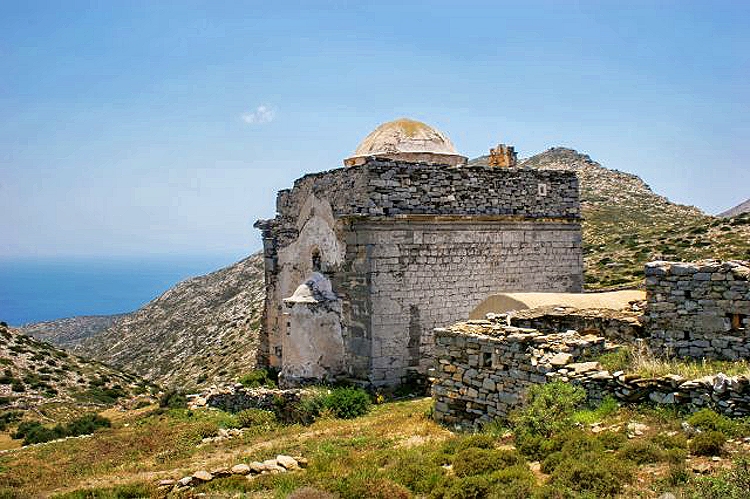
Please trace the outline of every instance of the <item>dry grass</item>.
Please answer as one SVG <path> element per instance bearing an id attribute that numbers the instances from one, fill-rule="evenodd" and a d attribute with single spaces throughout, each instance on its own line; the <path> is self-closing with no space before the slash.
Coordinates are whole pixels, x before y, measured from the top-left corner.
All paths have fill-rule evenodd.
<path id="1" fill-rule="evenodd" d="M 679 359 L 666 356 L 657 356 L 644 344 L 639 344 L 626 348 L 622 348 L 615 352 L 604 354 L 599 360 L 604 368 L 613 371 L 624 371 L 629 374 L 633 374 L 646 378 L 653 378 L 668 375 L 678 375 L 688 379 L 694 379 L 706 376 L 722 373 L 728 376 L 742 375 L 750 377 L 750 364 L 745 360 L 734 361 Z"/>

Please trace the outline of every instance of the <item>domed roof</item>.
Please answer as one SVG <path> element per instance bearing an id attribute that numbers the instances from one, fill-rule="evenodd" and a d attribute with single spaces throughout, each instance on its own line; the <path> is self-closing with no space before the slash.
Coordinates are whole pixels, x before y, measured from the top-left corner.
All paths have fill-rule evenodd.
<path id="1" fill-rule="evenodd" d="M 373 156 L 408 162 L 422 162 L 436 164 L 444 164 L 453 166 L 464 163 L 468 159 L 458 154 L 453 144 L 445 134 L 424 123 L 406 118 L 402 118 L 387 123 L 381 124 L 362 141 L 355 151 L 353 156 L 344 160 L 344 165 L 351 166 L 364 163 L 365 158 Z"/>

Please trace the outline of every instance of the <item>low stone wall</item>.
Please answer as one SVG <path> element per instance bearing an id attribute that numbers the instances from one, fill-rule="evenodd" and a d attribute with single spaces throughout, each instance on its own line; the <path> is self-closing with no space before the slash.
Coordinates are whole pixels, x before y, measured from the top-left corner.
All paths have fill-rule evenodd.
<path id="1" fill-rule="evenodd" d="M 534 329 L 507 326 L 505 318 L 459 323 L 449 328 L 436 328 L 436 370 L 432 390 L 435 419 L 441 423 L 462 427 L 475 427 L 498 418 L 503 418 L 520 405 L 530 386 L 556 380 L 583 386 L 590 401 L 599 402 L 609 395 L 624 403 L 650 403 L 666 405 L 679 404 L 691 411 L 706 407 L 732 417 L 750 416 L 750 379 L 746 376 L 727 377 L 723 374 L 688 380 L 674 374 L 651 379 L 621 372 L 610 373 L 591 359 L 605 350 L 605 338 L 593 335 L 582 335 L 574 331 L 552 334 L 544 334 Z"/>
<path id="2" fill-rule="evenodd" d="M 435 400 L 435 419 L 449 425 L 472 426 L 507 416 L 509 412 L 520 403 L 529 386 L 546 382 L 548 374 L 576 360 L 601 353 L 606 342 L 603 337 L 581 335 L 573 331 L 565 333 L 545 335 L 536 330 L 510 327 L 496 320 L 461 322 L 447 329 L 436 328 L 436 377 L 431 391 Z"/>
<path id="3" fill-rule="evenodd" d="M 271 411 L 277 413 L 284 412 L 285 408 L 290 408 L 297 404 L 309 390 L 299 389 L 246 388 L 240 384 L 230 384 L 221 386 L 215 386 L 200 394 L 193 394 L 188 396 L 188 406 L 192 408 L 211 407 L 233 413 L 239 412 L 246 409 L 259 409 Z"/>
<path id="4" fill-rule="evenodd" d="M 605 337 L 607 340 L 621 342 L 631 342 L 636 339 L 645 337 L 644 329 L 641 320 L 642 311 L 638 309 L 625 310 L 597 309 L 581 309 L 570 307 L 549 306 L 525 310 L 515 311 L 508 314 L 508 322 L 511 326 L 536 329 L 544 333 L 574 330 L 582 334 L 592 334 Z"/>
<path id="5" fill-rule="evenodd" d="M 684 357 L 735 360 L 741 358 L 750 358 L 750 263 L 739 261 L 721 262 L 712 260 L 693 263 L 683 263 L 658 261 L 647 264 L 645 269 L 646 277 L 647 305 L 643 320 L 650 347 L 656 353 Z"/>

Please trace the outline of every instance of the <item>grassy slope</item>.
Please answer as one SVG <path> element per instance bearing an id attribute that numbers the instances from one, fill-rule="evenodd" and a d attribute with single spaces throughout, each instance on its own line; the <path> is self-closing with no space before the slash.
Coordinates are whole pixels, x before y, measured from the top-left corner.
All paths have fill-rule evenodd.
<path id="1" fill-rule="evenodd" d="M 434 460 L 442 454 L 446 440 L 459 438 L 433 422 L 426 416 L 430 406 L 430 398 L 412 401 L 388 403 L 376 407 L 369 415 L 353 420 L 320 420 L 308 427 L 290 426 L 245 433 L 241 438 L 198 447 L 200 439 L 231 419 L 229 415 L 216 411 L 171 411 L 166 413 L 150 410 L 126 414 L 116 421 L 113 428 L 97 432 L 92 438 L 68 440 L 0 455 L 0 495 L 12 490 L 16 497 L 42 496 L 85 488 L 113 487 L 135 484 L 157 497 L 160 493 L 153 487 L 160 478 L 176 479 L 196 471 L 275 457 L 279 453 L 305 456 L 310 462 L 307 471 L 278 475 L 268 475 L 249 483 L 243 478 L 218 480 L 194 491 L 210 493 L 211 497 L 231 497 L 242 491 L 252 497 L 282 498 L 298 487 L 306 485 L 337 492 L 344 498 L 382 497 L 373 495 L 380 486 L 406 493 L 390 497 L 426 497 L 431 475 L 438 477 L 451 474 Z M 582 413 L 582 420 L 602 421 L 603 425 L 622 427 L 632 421 L 644 422 L 648 427 L 638 439 L 646 439 L 656 433 L 679 432 L 680 418 L 651 411 L 639 413 L 629 409 L 620 409 L 602 419 L 595 413 Z M 623 497 L 656 497 L 658 492 L 677 488 L 665 482 L 669 467 L 663 460 L 637 467 L 635 478 L 626 488 Z M 748 455 L 748 445 L 737 441 L 728 445 L 729 452 L 720 463 L 707 458 L 691 457 L 690 466 L 700 464 L 717 471 L 730 462 L 728 458 Z M 496 445 L 507 447 L 512 441 L 495 433 Z M 534 471 L 538 485 L 549 478 L 538 470 Z"/>
<path id="2" fill-rule="evenodd" d="M 585 274 L 587 287 L 592 289 L 643 284 L 643 264 L 652 259 L 693 260 L 709 258 L 728 259 L 750 259 L 750 214 L 728 219 L 707 216 L 695 207 L 678 205 L 654 193 L 638 176 L 602 167 L 587 156 L 567 148 L 553 148 L 521 162 L 520 166 L 526 167 L 575 171 L 579 175 L 582 204 Z M 486 164 L 486 156 L 472 160 L 471 164 Z"/>
<path id="3" fill-rule="evenodd" d="M 93 361 L 86 360 L 36 340 L 4 326 L 0 326 L 0 409 L 28 409 L 36 412 L 53 411 L 46 415 L 52 419 L 57 419 L 55 412 L 65 411 L 64 407 L 71 404 L 96 405 L 104 406 L 113 404 L 115 395 L 128 396 L 147 391 L 150 387 L 148 383 L 136 376 L 118 371 Z"/>

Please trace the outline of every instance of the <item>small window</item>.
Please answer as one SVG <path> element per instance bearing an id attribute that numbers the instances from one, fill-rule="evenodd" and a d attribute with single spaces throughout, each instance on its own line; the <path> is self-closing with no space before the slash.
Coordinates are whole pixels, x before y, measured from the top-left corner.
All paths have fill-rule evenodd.
<path id="1" fill-rule="evenodd" d="M 538 196 L 547 196 L 548 192 L 548 185 L 545 183 L 539 183 L 538 186 Z"/>
<path id="2" fill-rule="evenodd" d="M 312 250 L 312 268 L 314 272 L 319 272 L 321 271 L 322 263 L 322 259 L 320 251 L 316 248 Z"/>
<path id="3" fill-rule="evenodd" d="M 747 319 L 747 315 L 737 313 L 727 314 L 730 321 L 730 331 L 735 332 L 743 331 L 745 328 L 745 323 Z"/>
<path id="4" fill-rule="evenodd" d="M 482 355 L 482 367 L 492 367 L 493 363 L 493 359 L 492 358 L 493 356 L 491 352 L 483 352 Z"/>

